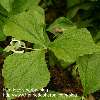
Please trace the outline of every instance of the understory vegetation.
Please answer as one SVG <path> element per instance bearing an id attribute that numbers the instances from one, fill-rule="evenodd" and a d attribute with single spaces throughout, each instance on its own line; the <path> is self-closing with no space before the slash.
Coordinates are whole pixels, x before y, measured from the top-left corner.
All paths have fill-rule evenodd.
<path id="1" fill-rule="evenodd" d="M 100 100 L 100 1 L 98 0 L 0 0 L 0 100 Z"/>

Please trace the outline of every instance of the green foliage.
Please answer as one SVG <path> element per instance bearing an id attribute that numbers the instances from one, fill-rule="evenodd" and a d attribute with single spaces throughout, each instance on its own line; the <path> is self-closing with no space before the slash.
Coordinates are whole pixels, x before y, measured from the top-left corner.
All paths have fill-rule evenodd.
<path id="1" fill-rule="evenodd" d="M 1 31 L 0 33 L 0 41 L 1 41 L 5 40 L 5 36 Z"/>
<path id="2" fill-rule="evenodd" d="M 88 3 L 80 3 L 75 5 L 71 7 L 71 10 L 70 7 L 67 13 L 67 17 L 70 19 L 76 16 L 79 10 L 81 9 L 82 10 L 86 10 L 86 11 L 90 9 L 93 5 L 93 4 L 89 2 L 90 3 L 86 2 Z"/>
<path id="3" fill-rule="evenodd" d="M 62 33 L 63 32 L 63 28 L 65 28 L 73 26 L 73 24 L 70 20 L 65 17 L 62 17 L 58 18 L 58 19 L 53 22 L 55 23 L 53 23 L 48 27 L 47 31 L 51 32 L 52 33 L 56 36 L 60 34 L 58 33 Z"/>
<path id="4" fill-rule="evenodd" d="M 86 96 L 88 94 L 95 92 L 96 90 L 100 90 L 100 54 L 94 54 L 90 55 L 86 55 L 78 58 L 80 59 L 77 60 L 77 65 L 79 72 L 82 83 L 84 90 L 84 95 Z"/>
<path id="5" fill-rule="evenodd" d="M 79 56 L 83 56 L 85 54 L 93 54 L 91 53 L 95 52 L 96 46 L 94 43 L 89 31 L 88 30 L 84 28 L 78 29 L 77 28 L 73 26 L 74 27 L 64 27 L 60 26 L 59 28 L 61 29 L 63 34 L 59 36 L 55 41 L 50 44 L 50 49 L 55 53 L 56 57 L 60 59 L 60 60 L 64 60 L 65 62 L 69 62 L 71 63 L 75 61 L 76 61 L 76 60 Z"/>
<path id="6" fill-rule="evenodd" d="M 0 4 L 0 41 L 1 41 L 5 40 L 5 36 L 3 32 L 3 27 L 6 21 L 8 13 L 7 12 Z"/>
<path id="7" fill-rule="evenodd" d="M 10 12 L 12 8 L 12 2 L 13 4 L 14 0 L 0 0 L 0 4 L 9 12 Z"/>
<path id="8" fill-rule="evenodd" d="M 28 10 L 30 8 L 34 7 L 36 4 L 37 6 L 40 0 L 30 0 L 32 1 L 26 0 L 0 0 L 0 41 L 4 40 L 5 38 L 5 36 L 2 31 L 3 26 L 7 20 L 9 16 L 11 16 L 15 14 L 17 14 L 24 11 Z"/>
<path id="9" fill-rule="evenodd" d="M 6 88 L 10 89 L 12 91 L 8 91 L 8 92 L 12 98 L 12 94 L 14 94 L 18 96 L 19 96 L 19 94 L 23 94 L 26 90 L 27 88 L 30 92 L 31 89 L 41 89 L 46 86 L 49 81 L 50 77 L 47 67 L 46 63 L 45 62 L 45 52 L 42 50 L 38 50 L 40 51 L 33 51 L 28 53 L 18 54 L 13 54 L 7 57 L 4 63 L 3 74 L 3 75 L 5 78 L 5 84 Z M 18 92 L 18 94 L 17 93 L 17 89 L 21 89 L 22 90 Z M 15 89 L 15 91 L 12 90 Z M 23 90 L 25 91 L 22 91 Z"/>
<path id="10" fill-rule="evenodd" d="M 97 43 L 100 39 L 100 32 L 99 30 L 94 38 L 94 39 Z"/>
<path id="11" fill-rule="evenodd" d="M 12 12 L 10 13 L 15 14 L 16 14 L 27 10 L 35 6 L 37 6 L 40 1 L 41 0 L 14 0 L 14 2 L 12 8 Z"/>
<path id="12" fill-rule="evenodd" d="M 2 30 L 3 28 L 4 22 L 3 24 L 3 19 L 0 15 L 1 20 L 0 18 L 0 41 L 1 41 L 5 40 L 5 36 Z"/>
<path id="13" fill-rule="evenodd" d="M 68 19 L 64 18 L 63 17 L 54 22 L 48 29 L 48 31 L 52 32 L 55 34 L 58 32 L 53 30 L 56 28 L 60 29 L 61 33 L 54 41 L 49 44 L 49 48 L 48 46 L 44 47 L 42 45 L 46 42 L 43 35 L 45 35 L 43 29 L 43 27 L 39 27 L 39 26 L 42 22 L 39 20 L 38 19 L 36 24 L 35 21 L 35 17 L 31 16 L 30 15 L 33 10 L 32 9 L 28 11 L 21 13 L 17 15 L 14 15 L 14 17 L 8 21 L 4 28 L 4 32 L 9 36 L 12 36 L 20 40 L 25 40 L 39 45 L 36 46 L 39 46 L 40 44 L 45 52 L 46 47 L 47 48 L 52 51 L 50 54 L 52 56 L 49 56 L 49 63 L 50 65 L 54 65 L 56 63 L 57 59 L 61 62 L 61 64 L 65 69 L 67 64 L 70 64 L 76 61 L 81 56 L 85 57 L 83 56 L 86 54 L 92 54 L 100 50 L 99 47 L 97 50 L 97 47 L 93 40 L 89 31 L 85 28 L 81 28 L 79 29 L 71 23 Z M 4 64 L 4 68 L 3 71 L 5 79 L 5 83 L 6 87 L 10 88 L 10 89 L 14 88 L 18 88 L 18 86 L 14 83 L 16 83 L 18 79 L 15 77 L 21 77 L 22 82 L 19 84 L 19 88 L 23 89 L 28 88 L 33 88 L 31 87 L 39 88 L 39 89 L 47 85 L 49 78 L 48 72 L 49 73 L 47 70 L 43 69 L 44 64 L 42 64 L 40 59 L 44 58 L 42 54 L 37 51 L 33 52 L 23 54 L 14 54 L 10 56 L 7 57 Z M 91 87 L 87 89 L 90 91 L 86 91 L 83 93 L 91 93 Z M 23 82 L 26 80 L 22 80 L 22 76 L 23 77 L 29 80 L 29 82 Z M 32 76 L 34 77 L 35 75 L 35 77 L 40 80 L 31 80 Z M 21 73 L 21 71 L 24 67 L 26 72 L 26 69 L 28 73 L 24 75 L 23 73 L 25 73 L 23 69 Z M 41 79 L 42 83 L 43 84 L 37 84 Z M 44 75 L 42 69 L 45 71 L 45 77 Z M 94 91 L 98 89 L 98 87 L 96 87 L 96 89 L 93 88 Z M 37 65 L 37 69 L 36 71 L 34 67 L 36 67 Z M 54 52 L 55 56 L 51 53 Z M 38 25 L 37 27 L 37 23 L 41 23 Z M 9 77 L 12 75 L 13 73 L 13 77 Z M 35 83 L 34 84 L 30 82 L 34 82 L 35 81 Z M 37 9 L 35 11 L 37 14 Z M 21 85 L 24 83 L 25 83 L 23 86 Z M 35 28 L 32 26 L 36 26 Z M 42 49 L 38 49 L 39 51 Z M 27 66 L 31 66 L 30 68 Z M 15 63 L 17 64 L 14 65 L 14 63 Z M 84 84 L 83 80 L 82 83 Z M 29 33 L 32 32 L 32 34 Z M 11 67 L 13 65 L 15 66 Z M 15 68 L 19 67 L 18 68 L 18 69 Z M 86 74 L 84 73 L 83 73 L 84 75 Z M 31 60 L 32 62 L 29 61 Z M 37 73 L 37 78 L 36 76 Z M 83 79 L 82 77 L 81 80 Z M 31 84 L 33 85 L 28 85 Z M 32 25 L 31 23 L 32 21 Z M 24 58 L 25 56 L 25 60 Z M 31 71 L 30 69 L 31 67 Z"/>
<path id="14" fill-rule="evenodd" d="M 37 4 L 41 1 L 39 0 L 30 0 L 32 1 L 26 0 L 0 0 L 0 3 L 8 12 L 12 12 L 14 14 L 24 11 L 34 6 L 35 5 L 39 5 Z"/>
<path id="15" fill-rule="evenodd" d="M 67 4 L 68 8 L 80 3 L 81 0 L 67 0 Z"/>
<path id="16" fill-rule="evenodd" d="M 46 87 L 50 79 L 50 74 L 48 70 L 48 66 L 54 66 L 59 63 L 61 67 L 65 68 L 69 65 L 74 63 L 75 62 L 77 63 L 76 68 L 78 67 L 78 72 L 79 70 L 80 77 L 84 90 L 84 92 L 83 90 L 85 96 L 88 94 L 95 92 L 95 91 L 100 89 L 100 80 L 99 75 L 100 69 L 98 66 L 100 65 L 99 61 L 100 57 L 100 27 L 99 23 L 100 17 L 99 18 L 100 13 L 96 11 L 96 14 L 94 14 L 95 10 L 99 11 L 100 9 L 99 4 L 99 0 L 75 0 L 66 0 L 67 2 L 67 10 L 66 17 L 60 17 L 53 22 L 48 28 L 46 28 L 45 19 L 45 15 L 44 10 L 40 7 L 38 5 L 40 1 L 41 0 L 0 0 L 0 41 L 6 40 L 5 39 L 5 35 L 8 36 L 12 36 L 12 38 L 15 38 L 17 42 L 12 42 L 11 40 L 10 45 L 8 45 L 4 50 L 4 52 L 9 52 L 10 55 L 6 57 L 4 62 L 3 69 L 4 83 L 6 88 L 10 89 L 11 90 L 6 93 L 10 94 L 11 98 L 16 97 L 11 94 L 15 94 L 17 96 L 21 94 L 25 94 L 31 92 L 31 89 L 40 89 Z M 36 98 L 39 100 L 57 100 L 80 100 L 80 97 L 60 96 L 57 92 L 57 96 L 53 98 L 44 97 Z M 54 4 L 58 4 L 56 0 L 47 0 L 49 1 L 44 0 L 45 4 L 46 3 L 44 8 L 50 5 L 50 6 L 54 6 Z M 27 49 L 26 43 L 32 43 L 32 45 L 29 52 L 28 52 L 22 49 Z M 51 43 L 46 32 L 47 31 L 51 33 L 50 35 L 54 35 L 54 36 Z M 17 92 L 12 90 L 15 89 L 21 89 L 21 90 Z M 0 53 L 2 52 L 3 54 L 3 48 L 0 48 Z M 76 74 L 76 70 L 74 70 L 73 74 Z M 30 91 L 21 91 L 27 89 Z M 45 61 L 45 57 L 49 57 L 46 59 Z M 48 65 L 47 67 L 46 63 L 47 61 Z M 94 7 L 94 9 L 91 8 Z M 44 55 L 47 54 L 49 55 Z"/>
<path id="17" fill-rule="evenodd" d="M 12 36 L 16 38 L 16 39 L 29 41 L 29 42 L 37 44 L 43 47 L 44 47 L 46 42 L 45 41 L 44 35 L 45 35 L 44 29 L 45 27 L 44 18 L 44 14 L 43 9 L 37 6 L 25 12 L 20 13 L 20 14 L 15 15 L 9 19 L 9 20 L 5 26 L 4 27 L 4 31 L 5 35 L 10 36 Z"/>

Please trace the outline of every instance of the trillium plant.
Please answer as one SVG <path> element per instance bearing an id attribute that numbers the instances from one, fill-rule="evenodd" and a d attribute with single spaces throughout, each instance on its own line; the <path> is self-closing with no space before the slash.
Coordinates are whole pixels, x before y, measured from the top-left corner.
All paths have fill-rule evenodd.
<path id="1" fill-rule="evenodd" d="M 100 46 L 95 43 L 92 37 L 90 32 L 85 28 L 78 28 L 76 24 L 72 23 L 67 17 L 61 17 L 57 18 L 47 29 L 45 22 L 45 16 L 44 9 L 37 4 L 41 1 L 37 0 L 0 0 L 0 41 L 4 41 L 7 36 L 11 36 L 13 38 L 12 39 L 10 43 L 3 51 L 4 52 L 8 52 L 8 54 L 5 58 L 2 71 L 2 74 L 4 78 L 4 85 L 6 89 L 7 87 L 6 93 L 8 96 L 8 100 L 11 99 L 15 98 L 15 95 L 18 96 L 21 94 L 27 94 L 31 92 L 35 89 L 40 90 L 47 86 L 50 80 L 50 73 L 48 69 L 48 67 L 53 65 L 56 64 L 55 58 L 55 56 L 60 63 L 62 68 L 64 69 L 68 66 L 76 62 L 75 66 L 78 70 L 80 78 L 83 88 L 83 95 L 84 97 L 98 90 L 100 90 Z M 61 96 L 57 95 L 54 99 L 52 97 L 52 100 L 81 100 L 82 97 L 76 96 Z M 55 37 L 52 42 L 48 36 L 47 32 L 54 33 Z M 51 100 L 51 98 L 38 98 L 36 99 L 43 100 Z M 31 43 L 32 46 L 30 48 L 26 46 L 26 43 Z M 19 93 L 15 90 L 17 90 L 20 89 Z"/>

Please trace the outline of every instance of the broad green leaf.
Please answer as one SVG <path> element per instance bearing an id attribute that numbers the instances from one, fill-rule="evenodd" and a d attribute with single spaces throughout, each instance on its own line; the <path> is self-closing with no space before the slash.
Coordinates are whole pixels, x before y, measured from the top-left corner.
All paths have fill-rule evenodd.
<path id="1" fill-rule="evenodd" d="M 97 43 L 100 39 L 100 32 L 99 30 L 94 38 L 94 39 Z"/>
<path id="2" fill-rule="evenodd" d="M 94 6 L 93 4 L 95 3 L 89 2 L 86 3 L 84 3 L 80 5 L 80 9 L 87 10 L 88 10 Z"/>
<path id="3" fill-rule="evenodd" d="M 80 8 L 77 6 L 76 7 L 69 9 L 67 13 L 67 17 L 70 19 L 74 17 L 77 13 Z"/>
<path id="4" fill-rule="evenodd" d="M 61 17 L 56 20 L 55 21 L 55 22 L 48 27 L 47 31 L 51 32 L 52 33 L 56 36 L 62 35 L 60 34 L 62 33 L 64 28 L 70 27 L 74 25 L 73 24 L 70 20 L 65 17 Z"/>
<path id="5" fill-rule="evenodd" d="M 5 36 L 3 32 L 3 27 L 5 22 L 3 17 L 0 13 L 0 41 L 3 41 L 5 38 Z"/>
<path id="6" fill-rule="evenodd" d="M 94 20 L 93 19 L 89 19 L 82 21 L 81 19 L 78 23 L 77 21 L 77 27 L 81 28 L 92 27 L 93 27 L 93 24 L 91 22 Z"/>
<path id="7" fill-rule="evenodd" d="M 91 53 L 95 52 L 96 46 L 94 43 L 94 42 L 91 36 L 89 31 L 88 30 L 84 28 L 78 29 L 75 27 L 67 27 L 69 28 L 65 28 L 63 29 L 62 27 L 63 33 L 63 34 L 59 36 L 56 40 L 53 41 L 55 42 L 51 42 L 49 49 L 53 51 L 57 58 L 65 61 L 66 62 L 72 63 L 73 62 L 80 56 L 82 56 L 86 54 L 93 54 Z"/>
<path id="8" fill-rule="evenodd" d="M 0 7 L 0 15 L 4 17 L 7 17 L 8 13 L 6 10 L 6 9 L 3 8 L 1 4 Z M 0 17 L 0 19 L 1 19 L 1 18 Z"/>
<path id="9" fill-rule="evenodd" d="M 5 40 L 5 36 L 1 31 L 0 33 L 0 41 L 1 41 Z"/>
<path id="10" fill-rule="evenodd" d="M 80 0 L 67 0 L 67 7 L 69 8 L 78 4 L 80 4 Z"/>
<path id="11" fill-rule="evenodd" d="M 10 12 L 12 8 L 12 2 L 13 4 L 14 0 L 0 0 L 0 4 L 9 12 Z"/>
<path id="12" fill-rule="evenodd" d="M 45 38 L 46 35 L 44 31 L 45 26 L 44 19 L 44 13 L 43 9 L 37 6 L 35 7 L 33 8 L 35 9 L 31 9 L 28 11 L 23 12 L 19 14 L 15 15 L 9 19 L 8 23 L 4 26 L 4 31 L 5 35 L 10 36 L 12 36 L 16 38 L 17 39 L 21 40 L 25 40 L 39 45 L 42 47 L 45 47 L 45 44 L 47 44 L 47 42 Z"/>
<path id="13" fill-rule="evenodd" d="M 86 96 L 88 94 L 95 92 L 96 90 L 100 90 L 100 53 L 97 54 L 87 55 L 86 55 L 82 57 L 79 57 L 78 61 L 77 59 L 77 65 L 79 72 L 81 80 L 84 90 L 84 95 Z"/>
<path id="14" fill-rule="evenodd" d="M 14 14 L 22 12 L 29 9 L 30 8 L 31 8 L 39 4 L 40 0 L 14 0 L 13 6 L 12 9 L 12 13 Z"/>
<path id="15" fill-rule="evenodd" d="M 86 2 L 88 3 L 81 3 L 77 5 L 76 5 L 69 9 L 67 13 L 67 16 L 70 20 L 72 18 L 77 14 L 78 10 L 82 9 L 85 10 L 89 10 L 93 5 L 93 3 L 89 2 L 90 3 Z M 70 1 L 71 1 L 72 0 L 70 0 Z M 77 1 L 78 0 L 76 0 L 76 1 Z"/>
<path id="16" fill-rule="evenodd" d="M 36 99 L 39 100 L 81 100 L 81 97 L 77 96 L 73 94 L 69 95 L 63 93 L 53 92 L 55 91 L 50 91 L 47 93 L 45 93 L 41 95 L 41 96 Z"/>
<path id="17" fill-rule="evenodd" d="M 7 11 L 0 5 L 0 41 L 1 41 L 5 40 L 5 36 L 3 32 L 3 27 L 7 19 L 7 15 L 8 15 Z"/>
<path id="18" fill-rule="evenodd" d="M 80 3 L 80 0 L 67 0 L 67 5 L 69 9 L 67 13 L 67 17 L 71 19 L 72 18 L 74 17 L 79 9 L 79 7 L 78 7 Z"/>
<path id="19" fill-rule="evenodd" d="M 0 18 L 0 41 L 1 41 L 5 40 L 5 36 L 2 30 L 3 30 L 4 22 L 2 21 L 4 21 L 2 17 L 0 15 L 1 20 Z"/>
<path id="20" fill-rule="evenodd" d="M 61 17 L 56 20 L 55 21 L 53 24 L 51 24 L 47 30 L 47 31 L 51 32 L 55 34 L 57 33 L 56 29 L 59 29 L 60 31 L 60 29 L 73 26 L 73 24 L 70 20 L 65 17 Z M 61 31 L 62 31 L 62 30 L 61 29 Z M 58 32 L 59 32 L 59 31 L 58 30 Z"/>
<path id="21" fill-rule="evenodd" d="M 5 87 L 11 90 L 7 92 L 12 98 L 12 94 L 14 94 L 18 96 L 20 95 L 18 94 L 22 94 L 29 93 L 31 89 L 40 89 L 46 86 L 49 81 L 50 77 L 49 73 L 45 60 L 45 51 L 41 50 L 39 51 L 34 51 L 26 53 L 17 54 L 13 54 L 9 56 L 5 59 L 3 68 L 3 72 Z M 19 89 L 20 89 L 18 93 L 17 90 Z M 12 90 L 15 89 L 15 91 Z"/>

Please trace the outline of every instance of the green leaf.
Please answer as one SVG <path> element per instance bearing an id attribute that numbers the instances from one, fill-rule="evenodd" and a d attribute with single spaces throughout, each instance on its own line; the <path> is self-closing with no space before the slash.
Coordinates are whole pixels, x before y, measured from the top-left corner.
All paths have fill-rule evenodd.
<path id="1" fill-rule="evenodd" d="M 53 51 L 58 59 L 63 60 L 66 62 L 72 63 L 72 62 L 76 61 L 76 59 L 80 56 L 82 56 L 86 54 L 93 54 L 91 53 L 95 52 L 96 46 L 97 45 L 95 45 L 90 33 L 87 29 L 84 28 L 78 29 L 75 27 L 69 27 L 67 28 L 62 28 L 63 32 L 63 34 L 55 40 L 53 41 L 55 42 L 51 42 L 49 49 Z"/>
<path id="2" fill-rule="evenodd" d="M 0 0 L 0 4 L 9 12 L 10 12 L 12 8 L 12 2 L 13 4 L 14 0 Z"/>
<path id="3" fill-rule="evenodd" d="M 93 27 L 92 21 L 94 21 L 92 19 L 88 19 L 83 21 L 81 19 L 78 23 L 77 21 L 77 27 L 81 28 L 92 27 Z"/>
<path id="4" fill-rule="evenodd" d="M 8 23 L 4 26 L 4 31 L 5 35 L 10 36 L 12 36 L 16 38 L 16 39 L 29 41 L 30 42 L 35 43 L 41 46 L 41 47 L 45 47 L 45 44 L 47 44 L 47 42 L 45 38 L 46 35 L 44 31 L 45 26 L 44 17 L 44 13 L 43 9 L 37 6 L 35 7 L 34 8 L 29 10 L 30 11 L 23 12 L 19 14 L 15 15 L 9 19 Z"/>
<path id="5" fill-rule="evenodd" d="M 67 17 L 70 19 L 74 17 L 77 13 L 80 8 L 77 6 L 76 7 L 69 9 L 67 13 Z"/>
<path id="6" fill-rule="evenodd" d="M 41 50 L 39 51 L 34 51 L 26 53 L 17 54 L 13 54 L 9 56 L 5 59 L 3 68 L 3 72 L 5 87 L 11 90 L 7 92 L 9 93 L 8 94 L 12 97 L 13 95 L 11 94 L 16 94 L 14 95 L 19 96 L 19 94 L 23 94 L 28 92 L 29 93 L 31 89 L 40 89 L 46 86 L 49 81 L 50 77 L 50 76 L 45 60 L 45 51 Z M 17 90 L 20 89 L 20 90 L 18 93 Z M 12 90 L 15 89 L 15 91 Z"/>
<path id="7" fill-rule="evenodd" d="M 67 0 L 67 6 L 68 8 L 76 5 L 80 3 L 80 0 Z"/>
<path id="8" fill-rule="evenodd" d="M 68 8 L 69 8 L 67 13 L 67 17 L 70 18 L 70 19 L 74 17 L 80 8 L 79 9 L 80 0 L 67 0 L 67 4 Z"/>
<path id="9" fill-rule="evenodd" d="M 8 15 L 7 11 L 0 5 L 0 41 L 1 41 L 5 40 L 5 36 L 3 32 L 3 27 L 7 19 L 7 15 Z"/>
<path id="10" fill-rule="evenodd" d="M 93 5 L 93 3 L 89 2 L 90 3 L 86 2 L 88 3 L 81 3 L 70 8 L 67 12 L 67 16 L 70 20 L 72 18 L 77 14 L 78 10 L 82 9 L 85 10 L 89 10 Z M 70 0 L 70 1 L 71 1 L 72 0 Z M 76 1 L 77 1 L 78 0 L 76 0 Z"/>
<path id="11" fill-rule="evenodd" d="M 48 93 L 45 93 L 40 96 L 42 97 L 38 97 L 37 100 L 81 100 L 81 97 L 77 96 L 73 94 L 74 95 L 69 95 L 62 93 L 55 92 L 53 91 L 49 91 Z M 46 94 L 46 96 L 44 95 Z"/>
<path id="12" fill-rule="evenodd" d="M 100 39 L 100 32 L 99 30 L 94 38 L 94 39 L 97 43 Z"/>
<path id="13" fill-rule="evenodd" d="M 58 18 L 58 19 L 54 21 L 54 23 L 49 26 L 47 30 L 48 31 L 52 33 L 56 36 L 62 35 L 60 34 L 62 33 L 64 28 L 70 27 L 74 25 L 73 24 L 70 20 L 65 17 L 62 17 Z"/>
<path id="14" fill-rule="evenodd" d="M 73 24 L 68 18 L 64 17 L 62 17 L 58 18 L 57 20 L 55 20 L 53 24 L 51 24 L 47 30 L 48 31 L 55 34 L 57 33 L 56 29 L 60 29 L 73 26 Z M 62 31 L 62 30 L 61 29 L 61 31 Z"/>
<path id="15" fill-rule="evenodd" d="M 8 15 L 8 11 L 7 13 L 6 9 L 3 8 L 1 4 L 0 6 L 0 16 L 5 17 L 9 16 Z M 0 18 L 0 20 L 1 20 L 1 19 Z"/>
<path id="16" fill-rule="evenodd" d="M 40 0 L 14 0 L 13 6 L 12 9 L 12 13 L 14 14 L 22 12 L 29 9 L 30 8 L 31 8 L 39 4 Z"/>
<path id="17" fill-rule="evenodd" d="M 77 65 L 79 72 L 81 80 L 84 90 L 84 95 L 86 96 L 88 94 L 95 92 L 96 90 L 100 90 L 100 54 L 98 53 L 99 54 L 86 55 L 82 57 L 79 57 L 78 61 L 77 59 Z"/>
<path id="18" fill-rule="evenodd" d="M 2 21 L 4 21 L 2 17 L 0 15 L 0 41 L 1 41 L 5 40 L 5 36 L 2 30 L 3 30 L 4 22 Z"/>
<path id="19" fill-rule="evenodd" d="M 0 41 L 1 41 L 5 40 L 5 36 L 1 31 L 0 33 Z"/>

